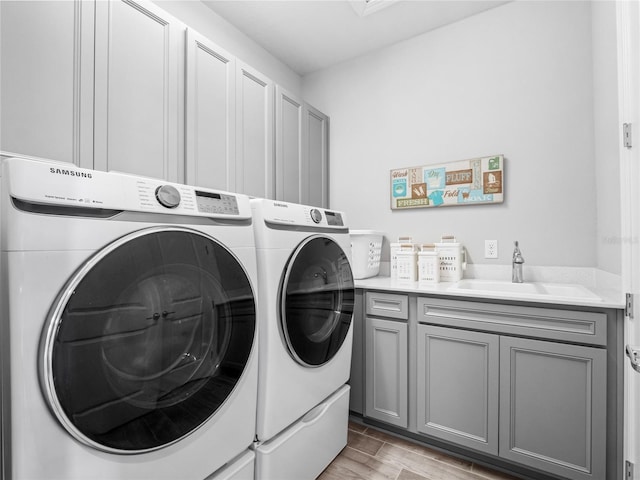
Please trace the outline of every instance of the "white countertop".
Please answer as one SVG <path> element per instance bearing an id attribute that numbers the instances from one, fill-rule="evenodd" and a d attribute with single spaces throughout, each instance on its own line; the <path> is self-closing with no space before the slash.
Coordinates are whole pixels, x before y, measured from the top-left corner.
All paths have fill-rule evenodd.
<path id="1" fill-rule="evenodd" d="M 515 301 L 526 303 L 544 303 L 560 305 L 599 307 L 620 309 L 625 307 L 625 300 L 624 295 L 618 286 L 614 282 L 604 285 L 596 285 L 581 283 L 555 283 L 549 285 L 573 287 L 586 289 L 597 297 L 564 296 L 551 294 L 519 293 L 508 291 L 489 291 L 457 288 L 457 282 L 442 282 L 437 284 L 427 285 L 416 282 L 399 282 L 387 276 L 377 276 L 371 278 L 355 280 L 355 288 L 430 295 L 460 297 L 470 299 L 478 298 Z"/>

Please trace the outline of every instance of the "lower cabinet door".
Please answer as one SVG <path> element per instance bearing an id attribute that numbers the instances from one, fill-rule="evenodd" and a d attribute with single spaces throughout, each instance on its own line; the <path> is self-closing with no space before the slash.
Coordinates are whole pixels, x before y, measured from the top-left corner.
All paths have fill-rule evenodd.
<path id="1" fill-rule="evenodd" d="M 417 428 L 420 432 L 484 452 L 497 455 L 498 451 L 498 404 L 499 336 L 495 335 L 419 324 L 418 328 L 417 395 Z"/>
<path id="2" fill-rule="evenodd" d="M 500 340 L 500 456 L 519 463 L 555 474 L 568 479 L 604 479 L 606 475 L 606 351 L 602 349 L 503 336 Z"/>
<path id="3" fill-rule="evenodd" d="M 408 357 L 407 326 L 406 322 L 381 319 L 366 317 L 366 337 L 365 350 L 366 360 L 365 387 L 366 391 L 365 402 L 365 415 L 403 428 L 408 428 Z"/>

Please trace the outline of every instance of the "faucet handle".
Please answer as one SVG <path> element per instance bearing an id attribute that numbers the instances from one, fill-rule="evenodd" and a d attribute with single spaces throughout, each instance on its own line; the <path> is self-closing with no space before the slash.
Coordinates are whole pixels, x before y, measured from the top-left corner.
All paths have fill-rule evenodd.
<path id="1" fill-rule="evenodd" d="M 523 263 L 525 262 L 520 249 L 519 247 L 519 243 L 516 239 L 514 242 L 513 263 Z"/>

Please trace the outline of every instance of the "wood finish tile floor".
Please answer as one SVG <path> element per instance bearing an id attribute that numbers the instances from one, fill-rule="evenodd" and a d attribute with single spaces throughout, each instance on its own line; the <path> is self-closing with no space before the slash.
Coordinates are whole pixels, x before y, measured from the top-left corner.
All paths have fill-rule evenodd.
<path id="1" fill-rule="evenodd" d="M 408 440 L 402 439 L 370 427 L 350 421 L 349 425 L 347 445 L 331 464 L 323 472 L 316 480 L 489 480 L 516 480 L 517 478 L 467 461 L 450 456 Z"/>

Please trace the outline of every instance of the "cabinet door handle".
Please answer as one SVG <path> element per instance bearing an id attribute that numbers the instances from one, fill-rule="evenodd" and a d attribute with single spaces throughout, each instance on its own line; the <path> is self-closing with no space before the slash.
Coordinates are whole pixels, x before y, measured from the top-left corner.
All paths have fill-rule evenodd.
<path id="1" fill-rule="evenodd" d="M 401 302 L 393 301 L 388 301 L 384 300 L 374 299 L 373 304 L 373 308 L 383 310 L 398 311 L 402 310 L 401 309 Z"/>

